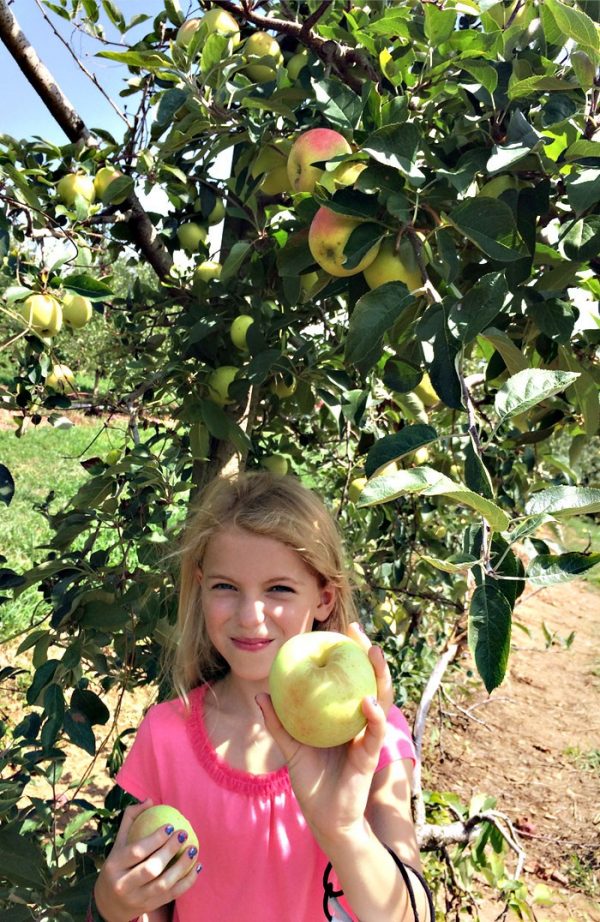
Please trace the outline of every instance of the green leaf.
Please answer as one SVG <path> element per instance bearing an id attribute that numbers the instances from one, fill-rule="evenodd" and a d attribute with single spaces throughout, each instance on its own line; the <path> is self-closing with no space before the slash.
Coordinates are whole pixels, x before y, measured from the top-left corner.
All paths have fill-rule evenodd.
<path id="1" fill-rule="evenodd" d="M 364 219 L 374 218 L 379 210 L 377 195 L 367 194 L 351 188 L 343 188 L 339 190 L 330 198 L 316 194 L 315 198 L 321 205 L 325 205 L 328 209 L 336 213 L 343 214 Z"/>
<path id="2" fill-rule="evenodd" d="M 414 303 L 414 296 L 409 293 L 405 285 L 399 282 L 389 282 L 362 296 L 357 302 L 351 315 L 345 347 L 345 355 L 346 361 L 357 366 L 360 372 L 366 374 L 378 360 L 382 352 L 384 335 L 394 324 L 406 308 Z"/>
<path id="3" fill-rule="evenodd" d="M 504 678 L 509 657 L 511 626 L 511 606 L 501 591 L 493 584 L 485 583 L 476 588 L 471 599 L 468 626 L 468 643 L 479 673 L 489 694 L 502 683 Z"/>
<path id="4" fill-rule="evenodd" d="M 484 517 L 494 531 L 503 531 L 508 527 L 510 520 L 508 514 L 493 502 L 469 490 L 465 485 L 456 483 L 438 471 L 426 466 L 409 469 L 373 478 L 365 486 L 357 505 L 361 507 L 371 506 L 392 501 L 406 495 L 438 496 L 443 495 L 462 505 L 469 506 Z"/>
<path id="5" fill-rule="evenodd" d="M 566 80 L 551 76 L 541 75 L 536 75 L 510 84 L 508 92 L 509 99 L 512 100 L 529 96 L 534 95 L 539 92 L 546 92 L 555 91 L 559 92 L 574 91 L 579 91 L 579 86 L 575 83 L 570 83 Z"/>
<path id="6" fill-rule="evenodd" d="M 518 231 L 511 208 L 500 200 L 483 196 L 477 196 L 461 203 L 449 214 L 448 219 L 458 232 L 467 237 L 481 250 L 493 259 L 502 262 L 513 262 L 527 255 L 526 247 Z"/>
<path id="7" fill-rule="evenodd" d="M 343 132 L 353 131 L 359 123 L 363 109 L 363 102 L 359 96 L 338 80 L 325 79 L 318 82 L 313 80 L 312 84 L 317 105 L 330 127 L 339 129 Z"/>
<path id="8" fill-rule="evenodd" d="M 66 712 L 64 718 L 64 728 L 67 735 L 74 744 L 92 756 L 95 756 L 96 744 L 94 734 L 90 723 L 86 715 L 79 711 L 74 710 L 70 708 Z"/>
<path id="9" fill-rule="evenodd" d="M 479 279 L 462 300 L 452 306 L 449 315 L 449 325 L 463 343 L 467 344 L 488 327 L 501 311 L 508 294 L 508 288 L 504 274 L 501 272 L 487 273 Z"/>
<path id="10" fill-rule="evenodd" d="M 571 174 L 565 177 L 565 182 L 569 204 L 577 214 L 587 211 L 600 200 L 600 169 L 591 168 L 585 170 L 575 171 Z"/>
<path id="11" fill-rule="evenodd" d="M 600 215 L 590 215 L 575 222 L 561 240 L 561 244 L 565 254 L 569 259 L 577 261 L 585 261 L 597 257 L 600 252 Z"/>
<path id="12" fill-rule="evenodd" d="M 527 568 L 527 577 L 534 586 L 548 586 L 574 579 L 579 577 L 584 573 L 600 563 L 600 553 L 588 554 L 576 552 L 569 552 L 558 555 L 545 555 L 539 554 L 531 560 Z"/>
<path id="13" fill-rule="evenodd" d="M 370 135 L 363 144 L 361 149 L 366 152 L 378 162 L 384 165 L 393 167 L 401 172 L 413 186 L 421 186 L 425 178 L 423 172 L 415 165 L 421 139 L 421 131 L 415 123 L 407 122 L 402 124 L 391 124 L 379 129 Z"/>
<path id="14" fill-rule="evenodd" d="M 447 299 L 443 302 L 432 304 L 425 312 L 417 327 L 417 332 L 433 388 L 442 401 L 452 409 L 464 410 L 462 390 L 456 367 L 456 361 L 460 351 L 460 343 L 453 334 L 449 321 L 449 315 L 454 302 Z"/>
<path id="15" fill-rule="evenodd" d="M 509 372 L 513 375 L 529 367 L 527 359 L 510 338 L 504 332 L 491 327 L 486 330 L 481 336 L 481 338 L 490 342 L 501 356 Z"/>
<path id="16" fill-rule="evenodd" d="M 495 408 L 499 418 L 499 425 L 508 418 L 526 411 L 543 400 L 564 390 L 578 378 L 578 373 L 559 371 L 550 371 L 542 369 L 526 369 L 512 376 L 498 391 L 495 397 Z"/>
<path id="17" fill-rule="evenodd" d="M 233 245 L 228 255 L 223 264 L 220 277 L 222 281 L 226 281 L 237 276 L 241 266 L 250 252 L 252 248 L 250 243 L 243 241 L 239 241 Z"/>
<path id="18" fill-rule="evenodd" d="M 10 823 L 0 829 L 0 877 L 14 885 L 30 888 L 40 888 L 44 886 L 44 862 L 42 852 L 36 839 L 32 836 L 24 835 L 17 823 Z"/>
<path id="19" fill-rule="evenodd" d="M 452 555 L 445 559 L 437 558 L 428 555 L 422 554 L 419 559 L 441 571 L 453 574 L 469 571 L 474 565 L 478 563 L 478 559 L 470 555 L 461 553 Z"/>
<path id="20" fill-rule="evenodd" d="M 110 720 L 110 711 L 98 695 L 88 689 L 75 688 L 71 698 L 70 705 L 73 710 L 82 712 L 88 719 L 91 725 L 99 724 L 104 725 Z"/>
<path id="21" fill-rule="evenodd" d="M 368 453 L 365 465 L 365 472 L 367 477 L 371 477 L 376 471 L 389 463 L 402 457 L 414 451 L 420 447 L 429 444 L 437 439 L 437 432 L 432 426 L 419 424 L 405 426 L 400 432 L 380 438 L 371 448 Z"/>
<path id="22" fill-rule="evenodd" d="M 470 438 L 465 450 L 465 464 L 464 468 L 466 485 L 473 491 L 490 500 L 494 499 L 494 492 L 491 477 L 483 461 L 475 449 L 472 438 Z"/>
<path id="23" fill-rule="evenodd" d="M 561 486 L 559 487 L 552 487 L 534 494 L 526 504 L 525 511 L 527 515 L 533 515 L 548 514 L 556 517 L 594 513 L 600 511 L 600 489 L 580 487 Z"/>
<path id="24" fill-rule="evenodd" d="M 0 502 L 3 502 L 7 506 L 9 506 L 13 498 L 15 490 L 15 483 L 10 471 L 5 465 L 0 464 Z"/>
<path id="25" fill-rule="evenodd" d="M 596 51 L 600 48 L 598 30 L 594 22 L 587 14 L 573 6 L 568 6 L 558 0 L 545 0 L 548 7 L 554 19 L 562 34 L 563 41 L 567 38 L 571 38 L 580 45 Z"/>
<path id="26" fill-rule="evenodd" d="M 112 287 L 90 275 L 84 274 L 73 274 L 66 276 L 63 280 L 63 286 L 66 290 L 86 297 L 92 300 L 102 300 L 115 295 Z M 115 183 L 120 180 L 115 180 Z"/>
<path id="27" fill-rule="evenodd" d="M 145 69 L 155 73 L 163 70 L 170 71 L 172 67 L 172 63 L 167 56 L 154 52 L 129 51 L 125 52 L 99 51 L 96 56 L 122 63 L 128 66 Z"/>
<path id="28" fill-rule="evenodd" d="M 456 26 L 456 11 L 451 9 L 445 11 L 438 8 L 431 4 L 427 4 L 424 8 L 425 16 L 425 33 L 433 48 L 450 38 L 454 31 Z"/>
<path id="29" fill-rule="evenodd" d="M 580 139 L 571 144 L 565 153 L 565 160 L 570 161 L 589 158 L 600 158 L 600 142 L 582 139 Z"/>

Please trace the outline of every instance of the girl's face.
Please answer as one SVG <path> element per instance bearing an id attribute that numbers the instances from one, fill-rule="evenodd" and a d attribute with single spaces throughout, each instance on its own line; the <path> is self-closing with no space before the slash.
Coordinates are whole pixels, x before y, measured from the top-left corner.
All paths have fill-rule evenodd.
<path id="1" fill-rule="evenodd" d="M 335 604 L 335 589 L 329 584 L 323 585 L 295 551 L 277 540 L 231 527 L 217 533 L 209 541 L 198 577 L 201 584 L 201 603 L 208 634 L 213 645 L 228 663 L 234 676 L 252 681 L 264 681 L 277 651 L 288 638 L 311 629 L 314 620 L 323 621 L 329 616 Z"/>

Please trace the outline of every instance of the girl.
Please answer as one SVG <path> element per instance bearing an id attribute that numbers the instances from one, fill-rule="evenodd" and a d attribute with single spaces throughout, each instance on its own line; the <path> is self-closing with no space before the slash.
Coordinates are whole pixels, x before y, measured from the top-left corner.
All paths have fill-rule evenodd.
<path id="1" fill-rule="evenodd" d="M 315 922 L 328 918 L 366 922 L 424 922 L 432 917 L 426 888 L 418 871 L 420 864 L 410 807 L 410 784 L 414 752 L 406 720 L 392 704 L 391 678 L 381 649 L 372 646 L 359 628 L 336 525 L 320 500 L 293 477 L 250 472 L 231 479 L 215 480 L 204 492 L 186 527 L 182 546 L 178 638 L 172 673 L 177 699 L 153 706 L 145 717 L 116 782 L 142 803 L 126 809 L 115 843 L 95 885 L 95 915 L 108 922 L 264 922 Z M 346 746 L 316 750 L 292 740 L 278 721 L 267 693 L 269 669 L 278 649 L 290 636 L 315 629 L 344 631 L 367 650 L 377 678 L 378 699 L 363 699 L 366 728 Z M 167 803 L 183 812 L 198 835 L 200 856 L 192 846 L 172 862 L 185 840 L 184 831 L 166 827 L 131 845 L 126 837 L 135 817 L 152 803 Z M 332 865 L 337 889 L 328 881 Z"/>

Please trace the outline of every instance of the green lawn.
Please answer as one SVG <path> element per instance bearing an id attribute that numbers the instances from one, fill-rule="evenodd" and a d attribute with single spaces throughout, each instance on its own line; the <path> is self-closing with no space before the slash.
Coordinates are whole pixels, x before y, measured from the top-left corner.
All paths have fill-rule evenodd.
<path id="1" fill-rule="evenodd" d="M 0 462 L 9 469 L 15 482 L 15 492 L 10 506 L 0 504 L 0 551 L 7 561 L 0 565 L 20 572 L 47 556 L 42 548 L 50 533 L 46 520 L 36 507 L 45 504 L 51 495 L 50 509 L 58 511 L 77 490 L 87 475 L 80 462 L 85 458 L 97 456 L 104 457 L 111 448 L 120 448 L 123 444 L 123 422 L 112 424 L 109 429 L 97 422 L 73 425 L 70 429 L 60 429 L 45 425 L 29 428 L 22 438 L 16 438 L 13 430 L 0 430 Z M 13 602 L 8 602 L 0 607 L 0 641 L 29 622 L 38 594 L 33 588 Z"/>

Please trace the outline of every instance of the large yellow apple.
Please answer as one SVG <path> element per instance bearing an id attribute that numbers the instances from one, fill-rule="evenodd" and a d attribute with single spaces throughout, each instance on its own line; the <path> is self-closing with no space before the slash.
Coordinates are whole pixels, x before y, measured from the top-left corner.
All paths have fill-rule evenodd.
<path id="1" fill-rule="evenodd" d="M 395 281 L 403 282 L 410 292 L 423 286 L 423 281 L 412 245 L 409 240 L 403 240 L 399 251 L 395 250 L 393 241 L 388 239 L 383 242 L 376 257 L 364 271 L 365 280 L 372 290 L 388 282 Z"/>
<path id="2" fill-rule="evenodd" d="M 367 268 L 375 259 L 379 250 L 379 241 L 373 245 L 353 269 L 344 268 L 345 259 L 344 250 L 353 231 L 363 222 L 350 216 L 338 214 L 323 206 L 317 211 L 310 225 L 308 238 L 309 248 L 314 259 L 321 267 L 330 274 L 337 277 L 343 277 L 355 275 Z"/>
<path id="3" fill-rule="evenodd" d="M 151 835 L 161 828 L 173 825 L 175 832 L 184 831 L 188 834 L 187 839 L 166 867 L 172 866 L 183 853 L 193 846 L 197 849 L 199 844 L 197 836 L 189 821 L 174 807 L 164 804 L 160 804 L 148 808 L 138 815 L 132 824 L 128 832 L 127 839 L 128 844 L 137 842 Z M 190 862 L 190 870 L 195 866 L 194 862 Z"/>
<path id="4" fill-rule="evenodd" d="M 196 222 L 185 222 L 178 226 L 177 231 L 177 236 L 182 248 L 191 253 L 197 251 L 201 243 L 204 244 L 206 241 L 208 232 L 206 228 Z"/>
<path id="5" fill-rule="evenodd" d="M 68 366 L 63 364 L 55 364 L 52 368 L 51 372 L 46 377 L 45 383 L 48 388 L 60 393 L 65 393 L 74 391 L 75 387 L 75 381 L 74 374 Z"/>
<path id="6" fill-rule="evenodd" d="M 255 320 L 251 315 L 242 314 L 235 318 L 230 327 L 230 336 L 233 343 L 236 347 L 242 351 L 247 351 L 247 333 L 248 329 Z"/>
<path id="7" fill-rule="evenodd" d="M 334 170 L 329 172 L 325 171 L 321 177 L 320 184 L 332 194 L 339 189 L 349 186 L 353 186 L 361 173 L 367 168 L 367 164 L 362 162 L 341 162 Z"/>
<path id="8" fill-rule="evenodd" d="M 253 163 L 250 171 L 253 178 L 263 176 L 259 189 L 266 195 L 275 195 L 290 192 L 291 188 L 287 170 L 287 159 L 292 143 L 289 138 L 275 138 L 262 147 Z"/>
<path id="9" fill-rule="evenodd" d="M 285 456 L 278 454 L 274 454 L 269 456 L 265 456 L 261 461 L 263 467 L 272 473 L 280 476 L 284 476 L 288 473 L 289 465 L 287 458 Z"/>
<path id="10" fill-rule="evenodd" d="M 307 64 L 309 59 L 308 56 L 308 49 L 304 48 L 301 50 L 296 52 L 288 61 L 286 67 L 290 80 L 294 83 L 298 79 L 300 72 Z"/>
<path id="11" fill-rule="evenodd" d="M 431 407 L 440 402 L 440 399 L 431 382 L 429 374 L 425 372 L 422 377 L 420 382 L 414 389 L 414 393 L 419 397 L 425 407 Z"/>
<path id="12" fill-rule="evenodd" d="M 80 197 L 90 204 L 95 200 L 95 192 L 94 179 L 86 173 L 79 172 L 77 173 L 70 173 L 62 177 L 57 184 L 57 194 L 64 204 L 69 205 L 73 205 L 75 201 L 76 197 Z"/>
<path id="13" fill-rule="evenodd" d="M 356 477 L 350 483 L 348 489 L 348 497 L 351 502 L 356 503 L 360 497 L 367 483 L 367 477 Z"/>
<path id="14" fill-rule="evenodd" d="M 283 55 L 278 41 L 266 32 L 262 31 L 256 31 L 246 40 L 243 51 L 246 61 L 252 57 L 268 59 L 266 63 L 248 63 L 244 69 L 251 79 L 259 83 L 275 80 L 277 68 L 283 64 Z"/>
<path id="15" fill-rule="evenodd" d="M 374 670 L 366 653 L 356 642 L 341 633 L 326 631 L 310 631 L 292 637 L 278 650 L 270 670 L 269 689 L 273 705 L 279 719 L 289 734 L 301 743 L 320 748 L 342 745 L 355 737 L 367 723 L 361 705 L 366 696 L 377 696 L 377 684 Z"/>
<path id="16" fill-rule="evenodd" d="M 210 281 L 219 279 L 222 269 L 222 265 L 218 262 L 210 260 L 204 260 L 195 269 L 193 274 L 192 287 L 194 293 L 201 296 L 205 294 L 207 285 Z"/>
<path id="17" fill-rule="evenodd" d="M 274 376 L 274 378 L 270 386 L 270 391 L 281 399 L 286 399 L 293 395 L 297 388 L 297 383 L 296 379 L 287 380 L 283 375 L 279 374 Z"/>
<path id="18" fill-rule="evenodd" d="M 60 331 L 62 324 L 62 309 L 57 299 L 48 294 L 32 294 L 17 306 L 19 312 L 28 325 L 40 336 L 51 337 Z"/>
<path id="19" fill-rule="evenodd" d="M 191 19 L 182 24 L 178 30 L 175 44 L 186 49 L 202 23 L 206 26 L 207 34 L 216 33 L 228 37 L 232 48 L 240 42 L 240 32 L 236 20 L 225 10 L 213 8 L 204 17 Z"/>
<path id="20" fill-rule="evenodd" d="M 287 163 L 288 175 L 294 192 L 313 192 L 317 181 L 321 181 L 324 170 L 312 164 L 326 161 L 341 155 L 351 153 L 351 147 L 343 135 L 333 129 L 325 128 L 314 128 L 302 133 L 294 142 L 289 154 Z"/>
<path id="21" fill-rule="evenodd" d="M 83 327 L 91 320 L 93 313 L 93 309 L 92 302 L 87 297 L 68 292 L 62 297 L 62 312 L 64 325 L 73 329 L 78 329 Z"/>
<path id="22" fill-rule="evenodd" d="M 226 212 L 225 205 L 220 199 L 216 199 L 215 203 L 207 218 L 208 225 L 211 226 L 221 223 L 225 217 Z"/>
<path id="23" fill-rule="evenodd" d="M 235 378 L 238 372 L 238 367 L 224 365 L 216 368 L 208 377 L 208 387 L 210 399 L 219 406 L 223 406 L 233 403 L 233 399 L 229 395 L 229 387 Z"/>
<path id="24" fill-rule="evenodd" d="M 129 188 L 113 197 L 110 193 L 110 188 L 115 181 L 125 176 L 119 169 L 109 165 L 105 165 L 99 170 L 94 179 L 95 195 L 105 204 L 121 204 L 128 198 L 129 192 Z"/>

